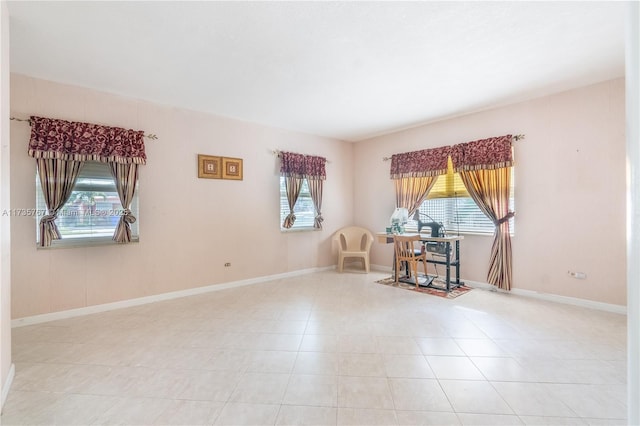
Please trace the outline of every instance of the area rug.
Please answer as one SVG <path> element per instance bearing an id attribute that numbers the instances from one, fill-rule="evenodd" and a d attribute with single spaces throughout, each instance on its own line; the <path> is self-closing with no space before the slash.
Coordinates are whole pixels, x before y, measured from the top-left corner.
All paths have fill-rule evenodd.
<path id="1" fill-rule="evenodd" d="M 399 282 L 396 287 L 394 276 L 375 281 L 376 283 L 413 291 L 421 293 L 433 295 L 445 298 L 452 299 L 467 293 L 473 289 L 471 287 L 465 286 L 458 287 L 453 289 L 449 292 L 446 291 L 446 285 L 443 279 L 437 278 L 433 281 L 430 287 L 417 287 L 413 284 Z"/>

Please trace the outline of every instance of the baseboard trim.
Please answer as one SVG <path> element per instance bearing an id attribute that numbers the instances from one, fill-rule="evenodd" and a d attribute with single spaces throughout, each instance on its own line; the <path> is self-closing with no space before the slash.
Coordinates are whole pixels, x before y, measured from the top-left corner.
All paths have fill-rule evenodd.
<path id="1" fill-rule="evenodd" d="M 14 328 L 38 324 L 58 320 L 124 308 L 137 306 L 151 303 L 179 298 L 250 285 L 286 278 L 304 275 L 316 272 L 335 269 L 335 265 L 330 266 L 311 268 L 266 276 L 188 289 L 137 298 L 67 310 L 25 317 L 12 320 L 11 326 Z"/>
<path id="2" fill-rule="evenodd" d="M 393 272 L 393 268 L 388 266 L 379 265 L 373 264 L 371 264 L 370 267 L 371 270 L 381 272 L 386 272 L 392 274 Z"/>
<path id="3" fill-rule="evenodd" d="M 525 297 L 582 307 L 619 314 L 627 315 L 627 306 L 611 304 L 583 299 L 540 292 L 529 290 L 514 288 L 509 291 L 501 290 L 487 283 L 468 280 L 464 280 L 465 284 L 471 287 L 496 292 L 507 294 L 512 294 Z"/>
<path id="4" fill-rule="evenodd" d="M 489 291 L 510 294 L 542 300 L 582 307 L 624 315 L 628 314 L 626 306 L 611 304 L 583 299 L 546 293 L 542 293 L 535 291 L 515 288 L 510 291 L 501 290 L 492 285 L 485 282 L 481 282 L 463 279 L 463 282 L 470 287 L 476 288 Z M 372 270 L 383 272 L 394 273 L 391 267 L 379 265 L 371 265 Z"/>
<path id="5" fill-rule="evenodd" d="M 623 305 L 617 305 L 571 297 L 538 292 L 530 290 L 518 289 L 512 289 L 510 293 L 523 296 L 560 303 L 599 310 L 618 314 L 627 315 L 627 307 Z"/>
<path id="6" fill-rule="evenodd" d="M 250 285 L 286 278 L 304 275 L 312 273 L 336 269 L 336 264 L 325 267 L 311 268 L 249 279 L 200 287 L 138 298 L 68 310 L 20 318 L 12 320 L 11 327 L 15 328 L 91 314 L 179 298 Z M 499 289 L 487 283 L 469 280 L 463 280 L 466 285 L 474 288 L 511 294 L 559 303 L 566 304 L 626 315 L 627 311 L 626 306 L 610 304 L 565 296 L 520 289 L 513 289 L 509 292 Z M 370 268 L 374 271 L 392 273 L 392 267 L 372 264 Z"/>
<path id="7" fill-rule="evenodd" d="M 502 292 L 508 294 L 509 292 L 502 290 L 496 288 L 496 287 L 484 282 L 480 282 L 471 280 L 463 280 L 464 284 L 470 287 L 474 288 L 478 288 L 484 290 L 495 292 Z"/>
<path id="8" fill-rule="evenodd" d="M 15 373 L 15 364 L 11 364 L 7 378 L 4 383 L 2 387 L 0 405 L 0 413 L 1 413 L 9 393 L 10 388 L 14 379 Z"/>

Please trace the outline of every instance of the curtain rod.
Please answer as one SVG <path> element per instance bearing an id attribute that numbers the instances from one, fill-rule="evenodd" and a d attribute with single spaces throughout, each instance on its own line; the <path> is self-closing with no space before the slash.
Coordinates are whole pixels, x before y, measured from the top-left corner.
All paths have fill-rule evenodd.
<path id="1" fill-rule="evenodd" d="M 525 135 L 524 134 L 520 134 L 513 136 L 513 138 L 516 142 L 517 141 L 525 139 Z M 387 161 L 391 160 L 391 157 L 383 157 L 382 161 Z"/>
<path id="2" fill-rule="evenodd" d="M 24 122 L 28 122 L 31 127 L 32 123 L 30 119 L 22 119 L 14 117 L 10 117 L 10 120 L 15 121 Z M 143 136 L 151 140 L 156 140 L 158 139 L 157 135 L 153 134 L 146 134 Z"/>
<path id="3" fill-rule="evenodd" d="M 270 151 L 274 156 L 279 157 L 280 157 L 280 154 L 282 151 L 278 149 L 274 149 Z M 331 163 L 331 161 L 325 159 L 327 163 Z M 302 154 L 305 155 L 307 154 Z"/>

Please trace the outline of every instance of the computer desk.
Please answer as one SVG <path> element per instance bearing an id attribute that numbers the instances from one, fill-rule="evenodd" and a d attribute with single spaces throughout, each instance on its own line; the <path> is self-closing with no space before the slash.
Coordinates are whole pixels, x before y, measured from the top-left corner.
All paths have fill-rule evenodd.
<path id="1" fill-rule="evenodd" d="M 464 236 L 457 235 L 441 237 L 433 237 L 415 233 L 405 233 L 399 235 L 406 236 L 412 236 L 419 235 L 422 243 L 433 242 L 444 243 L 446 247 L 444 256 L 445 260 L 427 259 L 427 263 L 445 265 L 446 271 L 445 280 L 447 292 L 451 291 L 451 287 L 456 288 L 465 284 L 460 279 L 460 248 L 459 250 L 460 241 L 464 239 Z M 393 243 L 394 234 L 388 234 L 384 232 L 378 232 L 375 237 L 379 243 Z M 455 281 L 451 283 L 451 267 L 455 267 Z M 455 256 L 453 261 L 451 255 L 451 244 L 454 243 Z M 394 275 L 400 272 L 396 270 L 395 261 L 394 259 Z M 427 251 L 427 254 L 433 252 Z"/>

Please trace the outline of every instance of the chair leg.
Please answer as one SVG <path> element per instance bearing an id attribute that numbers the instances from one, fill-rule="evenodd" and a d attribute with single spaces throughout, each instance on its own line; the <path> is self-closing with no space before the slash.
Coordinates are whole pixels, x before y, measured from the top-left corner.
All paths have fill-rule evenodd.
<path id="1" fill-rule="evenodd" d="M 366 273 L 369 273 L 370 271 L 370 265 L 369 256 L 367 255 L 363 258 L 364 260 L 364 264 Z"/>
<path id="2" fill-rule="evenodd" d="M 338 270 L 341 274 L 343 272 L 344 258 L 343 256 L 339 256 L 338 261 Z"/>
<path id="3" fill-rule="evenodd" d="M 416 288 L 419 288 L 418 270 L 417 265 L 417 261 L 413 261 L 411 265 L 414 273 L 415 279 Z"/>

